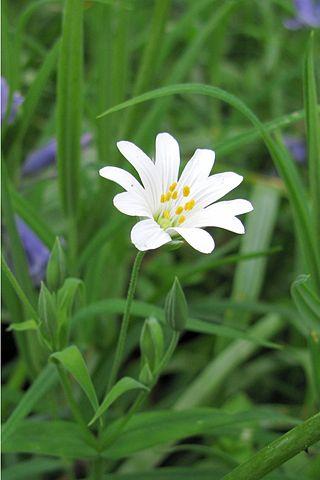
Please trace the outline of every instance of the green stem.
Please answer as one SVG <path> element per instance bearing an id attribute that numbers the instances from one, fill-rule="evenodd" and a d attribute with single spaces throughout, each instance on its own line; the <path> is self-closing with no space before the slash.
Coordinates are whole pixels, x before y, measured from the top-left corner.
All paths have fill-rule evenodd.
<path id="1" fill-rule="evenodd" d="M 119 336 L 114 359 L 108 384 L 108 390 L 110 390 L 115 382 L 120 368 L 125 346 L 126 340 L 129 324 L 131 308 L 132 303 L 137 283 L 138 275 L 141 263 L 145 252 L 139 251 L 136 256 L 132 270 L 129 285 L 126 303 Z"/>
<path id="2" fill-rule="evenodd" d="M 307 449 L 316 442 L 320 440 L 320 413 L 318 413 L 298 426 L 294 428 L 282 436 L 265 447 L 250 459 L 237 467 L 228 474 L 222 478 L 225 480 L 258 480 L 281 465 L 288 460 L 296 455 L 300 452 Z"/>

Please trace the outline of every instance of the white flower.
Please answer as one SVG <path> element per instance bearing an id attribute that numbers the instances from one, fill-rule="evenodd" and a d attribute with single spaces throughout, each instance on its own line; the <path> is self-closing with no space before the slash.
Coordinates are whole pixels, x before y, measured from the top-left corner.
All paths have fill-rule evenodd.
<path id="1" fill-rule="evenodd" d="M 127 141 L 121 141 L 117 143 L 118 149 L 136 170 L 140 177 L 141 183 L 127 171 L 117 167 L 107 166 L 99 171 L 100 175 L 119 184 L 126 191 L 116 195 L 113 200 L 115 207 L 124 214 L 141 217 L 140 221 L 133 226 L 131 233 L 131 240 L 138 250 L 144 251 L 157 248 L 169 242 L 179 235 L 194 248 L 203 253 L 211 253 L 215 245 L 213 238 L 203 227 L 219 227 L 240 234 L 245 232 L 243 224 L 236 216 L 253 210 L 251 203 L 246 200 L 239 199 L 214 203 L 240 184 L 244 177 L 232 172 L 220 173 L 213 175 L 209 175 L 214 163 L 215 155 L 213 151 L 208 149 L 197 149 L 191 159 L 186 165 L 179 178 L 180 155 L 178 142 L 168 133 L 157 134 L 156 140 L 155 161 L 151 160 L 145 153 L 132 143 Z"/>

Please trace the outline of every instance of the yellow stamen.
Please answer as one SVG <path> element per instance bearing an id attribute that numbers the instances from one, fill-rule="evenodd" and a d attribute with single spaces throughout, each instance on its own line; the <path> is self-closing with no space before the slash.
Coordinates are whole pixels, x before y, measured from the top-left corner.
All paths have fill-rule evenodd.
<path id="1" fill-rule="evenodd" d="M 161 194 L 160 201 L 161 203 L 165 203 L 166 199 L 166 195 L 165 194 Z"/>
<path id="2" fill-rule="evenodd" d="M 177 182 L 175 182 L 171 184 L 169 188 L 169 189 L 172 193 L 175 189 L 177 185 Z"/>
<path id="3" fill-rule="evenodd" d="M 183 189 L 183 196 L 186 197 L 190 194 L 190 187 L 188 186 L 184 186 Z"/>
<path id="4" fill-rule="evenodd" d="M 178 206 L 175 212 L 177 214 L 175 215 L 180 215 L 183 211 L 183 207 L 182 206 Z"/>
<path id="5" fill-rule="evenodd" d="M 170 214 L 169 210 L 164 210 L 163 215 L 162 213 L 163 218 L 168 219 L 170 219 Z"/>
<path id="6" fill-rule="evenodd" d="M 184 209 L 187 211 L 193 210 L 191 209 L 193 208 L 195 204 L 195 200 L 193 199 L 191 200 L 185 204 Z"/>
<path id="7" fill-rule="evenodd" d="M 178 192 L 177 191 L 173 191 L 172 195 L 172 199 L 177 199 L 178 195 Z"/>
<path id="8" fill-rule="evenodd" d="M 169 201 L 170 200 L 172 195 L 170 191 L 166 193 L 165 197 L 166 201 Z"/>
<path id="9" fill-rule="evenodd" d="M 183 215 L 181 215 L 178 220 L 178 223 L 181 224 L 186 220 L 186 217 Z"/>

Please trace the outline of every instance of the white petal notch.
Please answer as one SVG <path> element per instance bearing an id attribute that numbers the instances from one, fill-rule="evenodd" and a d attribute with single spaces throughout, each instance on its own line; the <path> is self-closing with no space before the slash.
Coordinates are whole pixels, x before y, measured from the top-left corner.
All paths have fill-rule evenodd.
<path id="1" fill-rule="evenodd" d="M 156 249 L 179 237 L 186 241 L 193 249 L 205 254 L 210 254 L 216 246 L 212 236 L 203 228 L 214 227 L 222 228 L 238 234 L 244 234 L 245 230 L 241 220 L 236 216 L 253 211 L 253 206 L 249 201 L 241 199 L 226 201 L 218 201 L 241 183 L 244 177 L 232 172 L 227 172 L 210 175 L 215 159 L 215 152 L 209 149 L 197 149 L 193 156 L 184 168 L 179 179 L 180 155 L 178 142 L 168 133 L 161 133 L 156 136 L 155 155 L 155 162 L 132 142 L 122 141 L 117 143 L 118 149 L 135 169 L 140 177 L 140 182 L 130 173 L 119 167 L 107 166 L 98 171 L 101 176 L 120 185 L 125 191 L 116 195 L 113 200 L 114 206 L 125 215 L 140 217 L 140 221 L 133 226 L 131 233 L 131 241 L 139 251 L 144 251 Z"/>

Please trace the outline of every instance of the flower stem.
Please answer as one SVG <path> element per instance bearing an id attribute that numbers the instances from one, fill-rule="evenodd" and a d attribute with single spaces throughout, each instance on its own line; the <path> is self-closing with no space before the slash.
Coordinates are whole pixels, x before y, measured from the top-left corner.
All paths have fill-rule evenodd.
<path id="1" fill-rule="evenodd" d="M 237 467 L 224 477 L 223 480 L 257 480 L 263 477 L 291 458 L 320 440 L 320 413 L 318 413 L 306 421 L 291 430 L 265 447 L 250 459 Z"/>
<path id="2" fill-rule="evenodd" d="M 108 384 L 108 391 L 111 389 L 117 378 L 118 374 L 120 368 L 125 346 L 126 340 L 129 324 L 131 308 L 132 303 L 137 283 L 138 275 L 141 263 L 145 252 L 139 251 L 136 256 L 132 270 L 129 285 L 126 303 L 119 336 L 114 359 Z"/>

